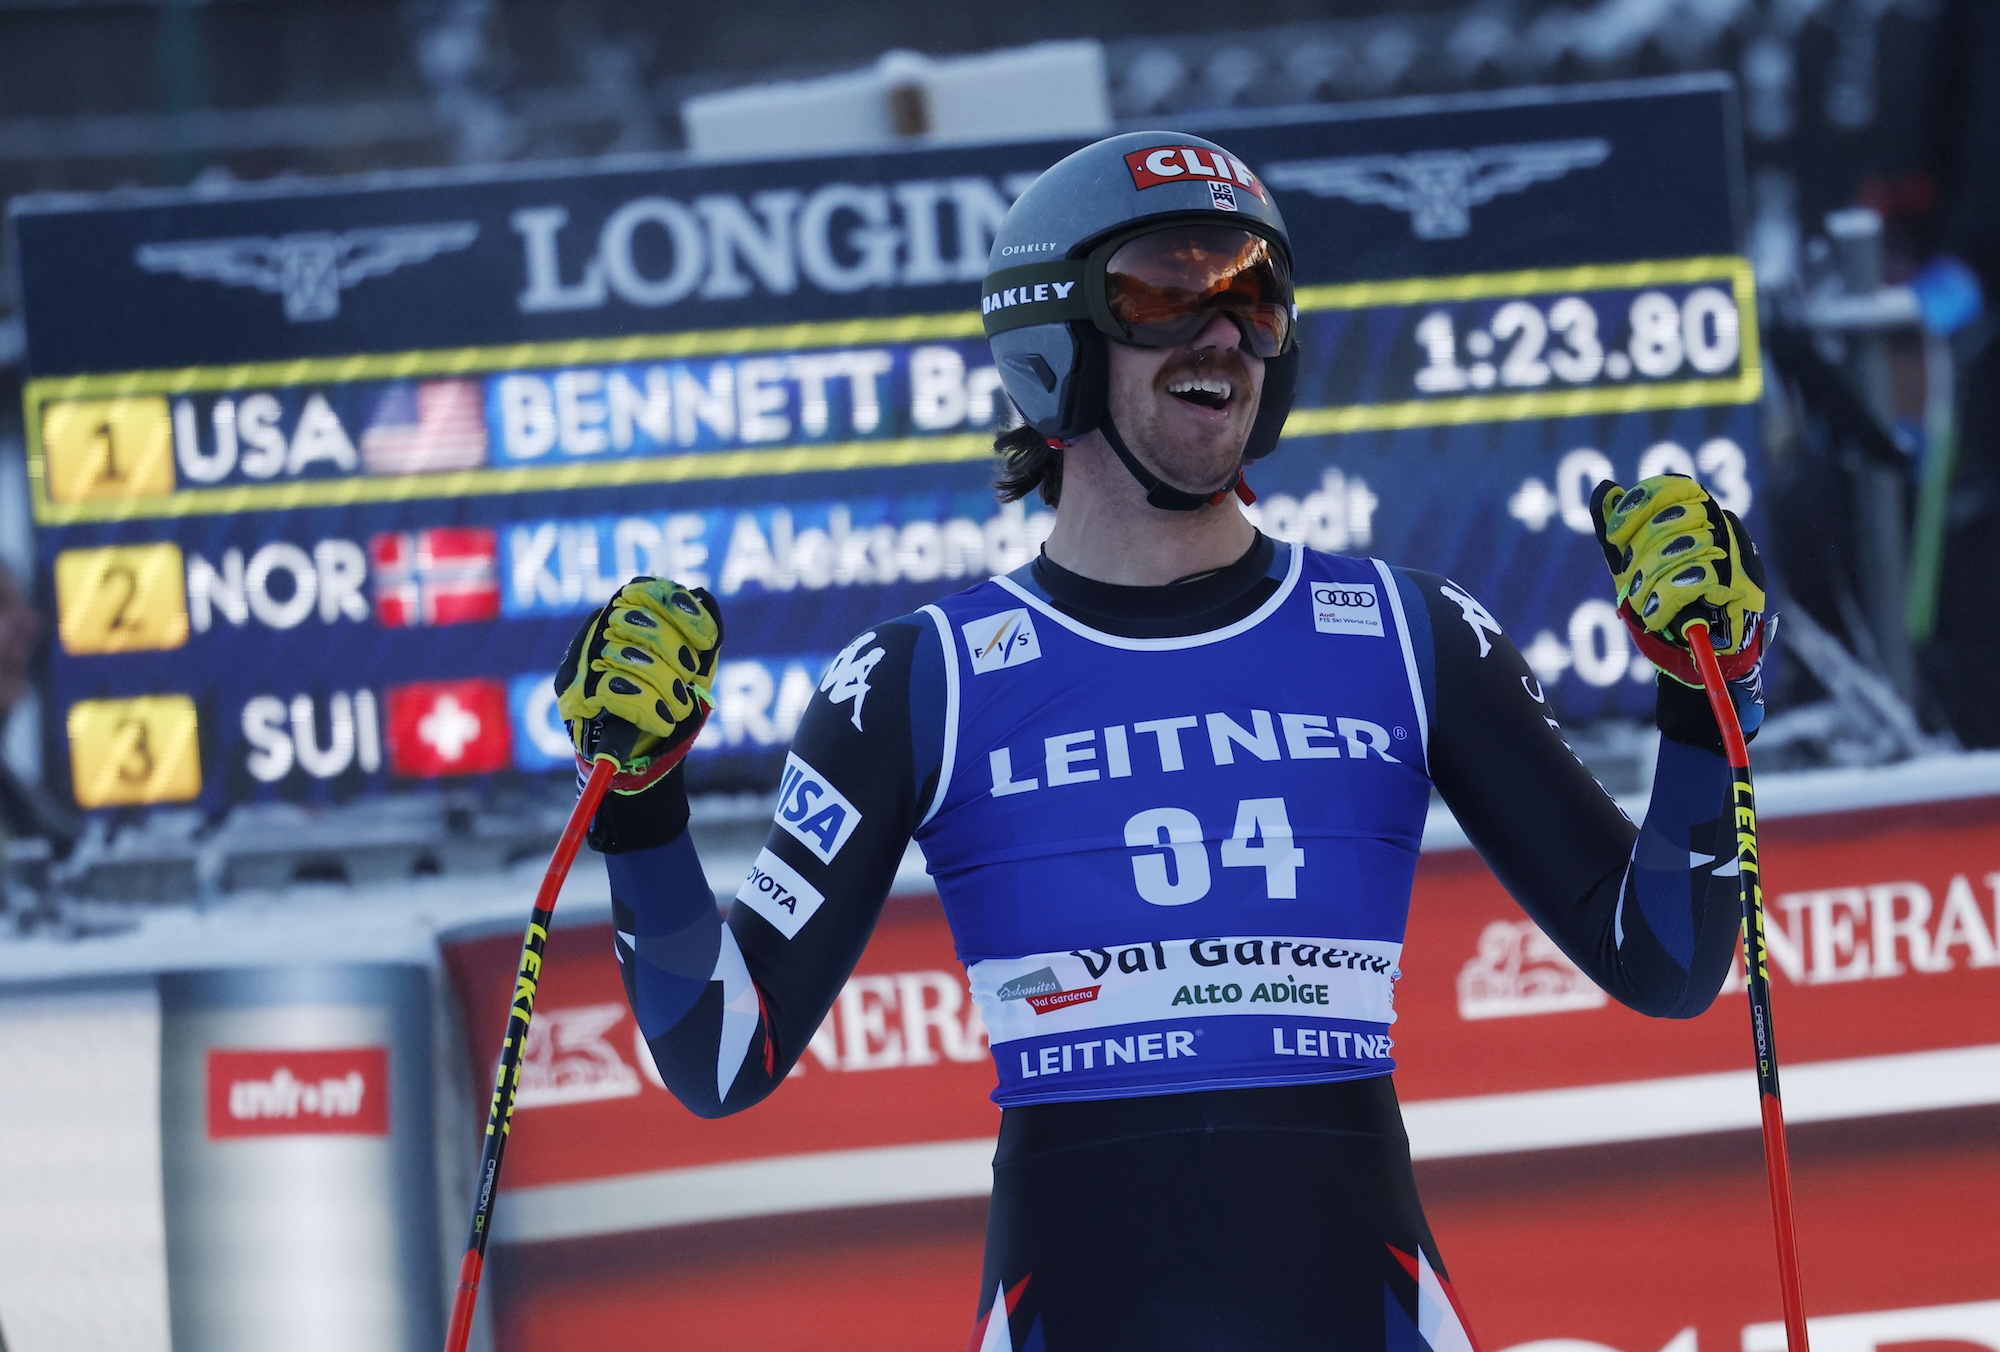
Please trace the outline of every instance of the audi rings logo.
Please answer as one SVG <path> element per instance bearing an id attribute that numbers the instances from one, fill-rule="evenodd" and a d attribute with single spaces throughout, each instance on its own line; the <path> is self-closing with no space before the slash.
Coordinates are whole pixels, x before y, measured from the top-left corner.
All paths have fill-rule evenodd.
<path id="1" fill-rule="evenodd" d="M 1318 584 L 1313 589 L 1313 597 L 1316 605 L 1326 607 L 1372 609 L 1378 604 L 1372 588 L 1361 590 L 1346 589 L 1326 584 Z"/>
<path id="2" fill-rule="evenodd" d="M 1311 588 L 1315 629 L 1319 632 L 1384 636 L 1385 632 L 1380 613 L 1380 606 L 1375 586 L 1365 583 L 1315 582 Z"/>

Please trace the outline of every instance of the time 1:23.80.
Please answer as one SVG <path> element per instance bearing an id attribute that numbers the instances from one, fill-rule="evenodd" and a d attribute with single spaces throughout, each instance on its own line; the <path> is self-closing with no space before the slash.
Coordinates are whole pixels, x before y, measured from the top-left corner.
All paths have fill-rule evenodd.
<path id="1" fill-rule="evenodd" d="M 1701 285 L 1678 299 L 1663 290 L 1644 290 L 1631 298 L 1621 339 L 1606 345 L 1597 306 L 1581 295 L 1563 296 L 1544 306 L 1519 298 L 1500 305 L 1486 325 L 1461 335 L 1453 312 L 1440 308 L 1424 315 L 1411 331 L 1426 360 L 1413 377 L 1418 393 L 1432 395 L 1502 388 L 1535 389 L 1557 382 L 1573 385 L 1668 379 L 1687 371 L 1698 377 L 1722 375 L 1741 357 L 1741 322 L 1734 299 L 1722 288 Z"/>

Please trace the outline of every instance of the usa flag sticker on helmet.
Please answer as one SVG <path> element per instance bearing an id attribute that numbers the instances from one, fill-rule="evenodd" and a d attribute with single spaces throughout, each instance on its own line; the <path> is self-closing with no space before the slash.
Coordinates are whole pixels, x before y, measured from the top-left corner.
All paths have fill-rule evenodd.
<path id="1" fill-rule="evenodd" d="M 1263 185 L 1242 161 L 1222 151 L 1186 145 L 1172 145 L 1132 151 L 1124 156 L 1135 186 L 1141 190 L 1177 182 L 1206 180 L 1212 183 L 1230 183 L 1243 187 L 1261 199 L 1267 197 Z"/>

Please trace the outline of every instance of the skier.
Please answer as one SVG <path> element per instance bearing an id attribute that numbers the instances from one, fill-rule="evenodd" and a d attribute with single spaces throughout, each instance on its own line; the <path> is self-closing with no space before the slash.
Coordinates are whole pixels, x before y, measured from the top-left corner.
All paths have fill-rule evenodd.
<path id="1" fill-rule="evenodd" d="M 1749 538 L 1691 479 L 1600 486 L 1593 508 L 1628 623 L 1658 665 L 1658 770 L 1644 828 L 1634 828 L 1568 750 L 1523 659 L 1484 606 L 1446 577 L 1274 542 L 1238 510 L 1244 465 L 1276 449 L 1298 365 L 1289 238 L 1270 196 L 1246 166 L 1206 139 L 1142 131 L 1087 146 L 1050 169 L 1015 202 L 997 235 L 981 307 L 1003 382 L 1026 423 L 998 437 L 1003 499 L 1039 492 L 1057 511 L 1045 551 L 1028 565 L 859 634 L 827 668 L 790 749 L 771 833 L 724 920 L 690 841 L 679 759 L 700 727 L 723 625 L 713 597 L 666 581 L 635 579 L 579 632 L 557 675 L 561 711 L 586 756 L 601 713 L 632 721 L 646 734 L 591 828 L 607 860 L 625 989 L 666 1085 L 698 1115 L 747 1109 L 787 1078 L 862 952 L 910 838 L 920 841 L 992 1042 L 1003 1110 L 973 1347 L 1076 1352 L 1283 1347 L 1469 1349 L 1470 1336 L 1419 1203 L 1391 1075 L 1392 994 L 1426 809 L 1435 788 L 1510 893 L 1581 968 L 1621 1002 L 1650 1015 L 1690 1018 L 1709 1005 L 1729 968 L 1738 914 L 1729 792 L 1718 732 L 1671 622 L 1693 605 L 1712 618 L 1746 729 L 1760 722 L 1764 595 Z"/>

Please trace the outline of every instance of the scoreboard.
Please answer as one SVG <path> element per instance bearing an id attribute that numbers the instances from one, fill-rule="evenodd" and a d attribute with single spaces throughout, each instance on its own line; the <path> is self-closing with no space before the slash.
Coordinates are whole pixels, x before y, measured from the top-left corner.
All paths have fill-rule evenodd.
<path id="1" fill-rule="evenodd" d="M 78 803 L 100 809 L 281 798 L 324 803 L 449 781 L 488 789 L 568 771 L 548 676 L 576 624 L 633 573 L 668 575 L 718 594 L 728 628 L 714 717 L 688 762 L 696 788 L 768 788 L 827 660 L 861 629 L 1033 557 L 1054 519 L 1038 502 L 999 507 L 990 492 L 992 431 L 1008 413 L 974 307 L 994 228 L 1012 197 L 1074 143 L 1031 143 L 724 165 L 675 158 L 497 174 L 25 201 L 14 210 L 28 340 L 26 412 L 42 592 L 58 619 L 48 707 Z M 1709 78 L 1328 110 L 1195 127 L 1230 147 L 1272 187 L 1295 240 L 1303 359 L 1297 404 L 1278 453 L 1254 468 L 1255 518 L 1273 536 L 1449 573 L 1469 616 L 1503 625 L 1523 648 L 1554 711 L 1569 721 L 1650 710 L 1649 672 L 1618 625 L 1587 514 L 1593 484 L 1671 470 L 1695 475 L 1756 528 L 1761 378 L 1752 277 L 1737 249 L 1740 195 L 1730 86 Z"/>

